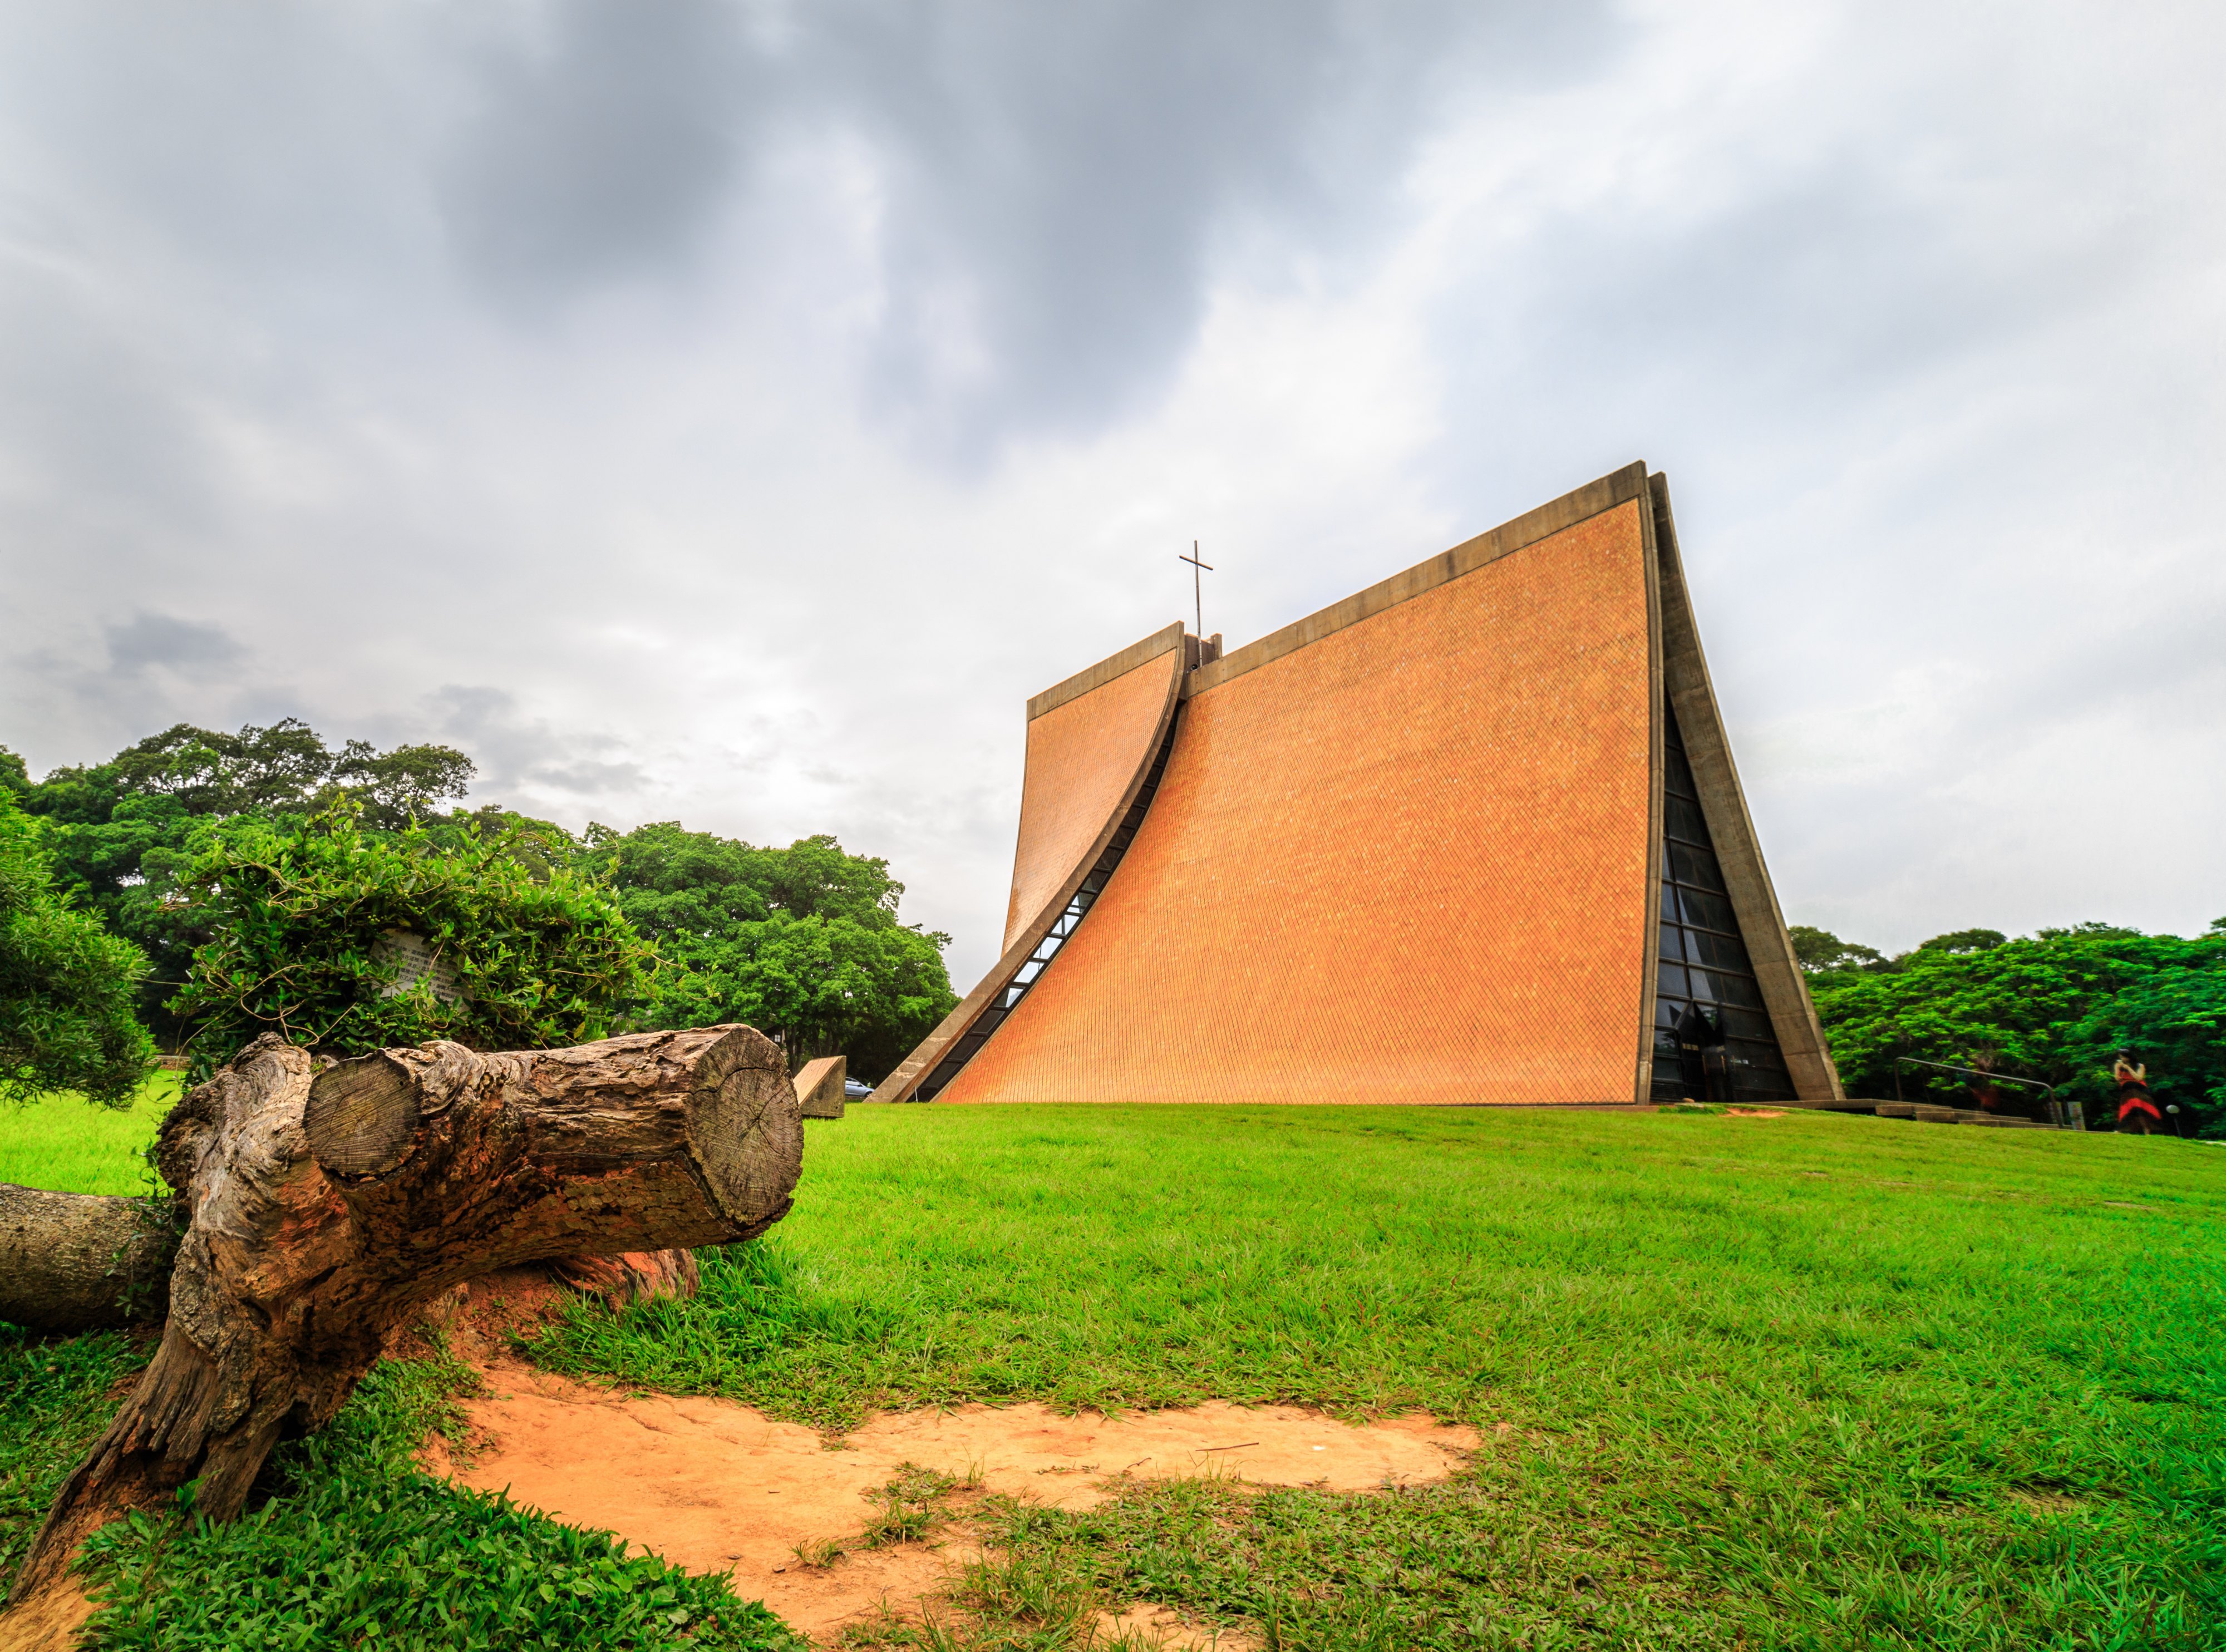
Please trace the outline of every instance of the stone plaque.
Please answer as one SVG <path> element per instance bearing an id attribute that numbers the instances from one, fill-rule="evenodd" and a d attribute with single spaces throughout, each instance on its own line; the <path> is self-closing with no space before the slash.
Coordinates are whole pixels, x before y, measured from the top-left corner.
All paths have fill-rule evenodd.
<path id="1" fill-rule="evenodd" d="M 462 1001 L 463 997 L 452 967 L 433 951 L 424 937 L 405 931 L 385 931 L 370 949 L 372 961 L 396 968 L 395 980 L 381 990 L 384 997 L 396 996 L 413 990 L 420 982 L 429 981 L 434 996 L 447 1004 Z"/>

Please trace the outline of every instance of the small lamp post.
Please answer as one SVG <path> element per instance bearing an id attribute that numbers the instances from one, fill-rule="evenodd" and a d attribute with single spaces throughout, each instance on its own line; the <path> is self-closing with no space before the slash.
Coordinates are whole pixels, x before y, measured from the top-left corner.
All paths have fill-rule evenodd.
<path id="1" fill-rule="evenodd" d="M 2172 1116 L 2175 1128 L 2175 1134 L 2184 1138 L 2184 1128 L 2181 1125 L 2178 1116 L 2181 1111 L 2180 1108 L 2176 1104 L 2168 1104 L 2166 1109 L 2167 1115 Z"/>

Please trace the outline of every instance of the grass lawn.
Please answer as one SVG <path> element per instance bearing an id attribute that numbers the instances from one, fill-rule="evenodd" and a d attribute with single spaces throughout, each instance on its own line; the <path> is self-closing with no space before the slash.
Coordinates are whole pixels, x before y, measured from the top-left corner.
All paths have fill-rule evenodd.
<path id="1" fill-rule="evenodd" d="M 1451 1484 L 1372 1496 L 1146 1486 L 1083 1514 L 1004 1508 L 991 1517 L 999 1544 L 966 1591 L 981 1622 L 951 1638 L 892 1626 L 888 1640 L 1015 1648 L 1069 1646 L 1099 1604 L 1149 1599 L 1255 1630 L 1285 1648 L 2226 1647 L 2226 1151 L 2193 1144 L 1944 1127 L 1796 1113 L 1781 1117 L 1367 1109 L 872 1109 L 811 1126 L 797 1211 L 764 1242 L 709 1258 L 700 1298 L 616 1317 L 582 1307 L 536 1350 L 547 1363 L 671 1390 L 717 1393 L 834 1426 L 876 1407 L 1034 1397 L 1068 1406 L 1148 1406 L 1210 1398 L 1316 1403 L 1350 1415 L 1415 1405 L 1484 1426 L 1491 1444 Z M 25 1404 L 54 1405 L 71 1367 L 27 1346 L 10 1357 Z M 334 1477 L 296 1447 L 280 1522 L 325 1496 Z M 130 1575 L 157 1595 L 198 1551 L 181 1542 Z"/>
<path id="2" fill-rule="evenodd" d="M 143 1082 L 130 1108 L 113 1109 L 88 1105 L 76 1094 L 61 1094 L 18 1109 L 0 1105 L 0 1181 L 59 1191 L 137 1196 L 155 1186 L 152 1170 L 141 1156 L 181 1090 L 182 1074 L 160 1071 Z"/>

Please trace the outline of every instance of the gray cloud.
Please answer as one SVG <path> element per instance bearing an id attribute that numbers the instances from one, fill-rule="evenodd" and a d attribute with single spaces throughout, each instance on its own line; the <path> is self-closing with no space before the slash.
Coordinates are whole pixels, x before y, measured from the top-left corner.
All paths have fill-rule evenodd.
<path id="1" fill-rule="evenodd" d="M 630 10 L 594 0 L 557 0 L 480 48 L 474 106 L 453 138 L 439 187 L 448 232 L 476 276 L 508 299 L 563 300 L 686 269 L 735 199 L 751 149 L 848 133 L 866 143 L 875 167 L 880 313 L 865 365 L 881 410 L 922 451 L 972 469 L 1016 434 L 1091 435 L 1162 390 L 1197 333 L 1215 262 L 1251 236 L 1303 239 L 1326 270 L 1340 264 L 1339 242 L 1381 232 L 1402 167 L 1452 98 L 1563 78 L 1600 39 L 1604 6 L 1521 0 L 1489 8 L 1428 0 L 1385 10 L 1323 0 L 1214 7 L 1109 0 L 1053 10 L 877 0 L 798 11 L 770 30 L 716 0 Z"/>
<path id="2" fill-rule="evenodd" d="M 1892 946 L 1967 922 L 2013 927 L 2098 914 L 2183 928 L 2216 915 L 2226 680 L 2209 662 L 2226 603 L 2212 516 L 2226 418 L 2214 359 L 2226 239 L 2216 8 L 1679 7 L 1092 3 L 1071 8 L 530 0 L 467 12 L 344 3 L 288 11 L 0 6 L 0 588 L 19 645 L 0 655 L 0 738 L 41 765 L 99 759 L 168 722 L 270 721 L 461 743 L 483 765 L 477 794 L 566 820 L 671 818 L 765 842 L 826 829 L 895 862 L 912 915 L 957 933 L 962 977 L 995 950 L 1027 695 L 1187 608 L 1178 545 L 1218 546 L 1208 621 L 1237 645 L 1635 456 L 1670 469 L 1710 657 L 1788 911 Z M 2138 819 L 2098 799 L 2129 769 L 2145 789 Z"/>
<path id="3" fill-rule="evenodd" d="M 130 676 L 143 675 L 152 667 L 162 667 L 194 677 L 231 676 L 247 663 L 247 653 L 241 645 L 219 626 L 162 614 L 139 613 L 128 621 L 104 627 L 111 672 Z"/>
<path id="4" fill-rule="evenodd" d="M 675 0 L 649 7 L 614 6 L 604 0 L 562 0 L 532 14 L 507 38 L 480 45 L 475 108 L 456 133 L 440 183 L 448 231 L 476 274 L 506 295 L 559 299 L 616 279 L 668 270 L 691 256 L 730 193 L 753 88 L 736 8 L 711 0 Z"/>
<path id="5" fill-rule="evenodd" d="M 427 696 L 427 709 L 442 737 L 466 750 L 480 769 L 474 795 L 519 799 L 521 803 L 552 796 L 569 804 L 637 789 L 646 777 L 641 762 L 612 753 L 625 750 L 619 740 L 607 734 L 560 728 L 523 713 L 514 695 L 500 689 L 450 684 Z"/>
<path id="6" fill-rule="evenodd" d="M 976 461 L 1008 435 L 1091 434 L 1161 389 L 1196 335 L 1215 261 L 1255 233 L 1300 240 L 1332 270 L 1339 238 L 1379 232 L 1402 168 L 1453 94 L 1488 94 L 1525 76 L 1557 79 L 1602 19 L 1600 6 L 1413 4 L 1383 10 L 1310 0 L 1294 4 L 1215 6 L 1102 0 L 1053 10 L 883 3 L 830 11 L 818 48 L 834 91 L 879 144 L 887 169 L 882 205 L 884 308 L 874 344 L 874 384 L 884 405 L 927 450 Z"/>

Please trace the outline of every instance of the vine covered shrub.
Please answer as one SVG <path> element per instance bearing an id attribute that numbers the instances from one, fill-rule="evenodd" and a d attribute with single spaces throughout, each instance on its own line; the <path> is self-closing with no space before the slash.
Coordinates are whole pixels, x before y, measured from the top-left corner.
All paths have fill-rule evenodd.
<path id="1" fill-rule="evenodd" d="M 194 950 L 186 987 L 169 1006 L 188 1021 L 195 1077 L 212 1071 L 264 1031 L 342 1057 L 443 1038 L 478 1049 L 547 1048 L 607 1037 L 619 1007 L 644 992 L 653 955 L 602 887 L 576 871 L 548 862 L 511 829 L 471 819 L 382 834 L 363 830 L 350 802 L 317 816 L 275 821 L 245 816 L 201 839 L 175 886 L 205 915 L 212 937 Z M 396 936 L 416 936 L 437 965 L 406 988 Z"/>

